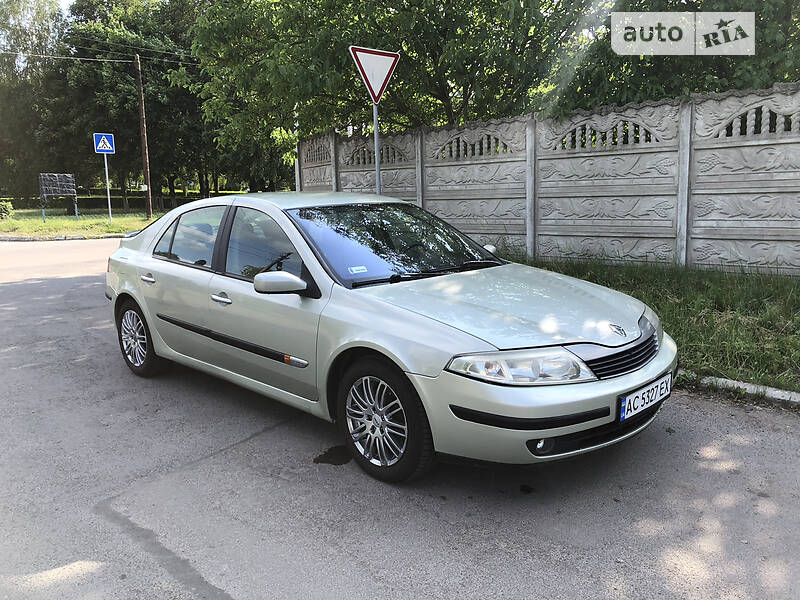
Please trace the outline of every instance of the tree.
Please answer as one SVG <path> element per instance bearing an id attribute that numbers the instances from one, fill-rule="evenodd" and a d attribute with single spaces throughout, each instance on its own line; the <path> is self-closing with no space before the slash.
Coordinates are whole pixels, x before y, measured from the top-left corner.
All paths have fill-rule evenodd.
<path id="1" fill-rule="evenodd" d="M 535 110 L 557 115 L 574 109 L 737 88 L 758 87 L 800 79 L 800 5 L 791 0 L 624 0 L 614 3 L 614 10 L 646 11 L 705 10 L 757 10 L 755 57 L 631 57 L 614 55 L 609 42 L 609 3 L 587 0 L 566 3 L 558 0 L 398 0 L 390 4 L 357 0 L 310 0 L 303 2 L 255 0 L 74 0 L 68 20 L 62 18 L 56 0 L 0 0 L 0 50 L 104 60 L 79 61 L 0 55 L 0 189 L 18 196 L 35 195 L 39 171 L 74 172 L 83 185 L 98 183 L 103 168 L 89 144 L 92 131 L 111 130 L 117 135 L 118 153 L 109 161 L 113 176 L 122 187 L 141 178 L 137 94 L 131 62 L 134 53 L 141 54 L 147 108 L 153 192 L 158 207 L 165 186 L 174 204 L 176 181 L 198 180 L 203 195 L 216 188 L 220 179 L 246 183 L 253 191 L 291 186 L 293 149 L 297 136 L 346 127 L 365 134 L 371 127 L 371 105 L 347 49 L 350 44 L 400 50 L 402 58 L 381 106 L 382 124 L 391 131 L 418 126 L 457 125 L 469 120 L 500 118 Z"/>
<path id="2" fill-rule="evenodd" d="M 621 104 L 701 93 L 720 92 L 732 89 L 765 88 L 776 82 L 800 80 L 800 4 L 789 0 L 767 0 L 757 3 L 740 0 L 697 0 L 693 2 L 678 0 L 629 0 L 614 7 L 618 11 L 688 11 L 697 10 L 709 12 L 755 11 L 756 54 L 752 56 L 618 56 L 611 48 L 609 36 L 610 18 L 592 31 L 595 38 L 574 69 L 568 70 L 555 87 L 554 91 L 542 104 L 551 111 L 561 113 L 577 108 L 589 109 L 602 104 Z"/>
<path id="3" fill-rule="evenodd" d="M 563 41 L 569 38 L 591 2 L 460 0 L 443 3 L 437 0 L 401 0 L 390 4 L 349 0 L 320 0 L 302 3 L 256 0 L 246 3 L 218 0 L 197 23 L 194 50 L 211 78 L 204 91 L 206 113 L 241 129 L 274 127 L 292 130 L 297 120 L 301 134 L 371 122 L 371 107 L 347 49 L 352 44 L 401 51 L 401 59 L 382 107 L 382 121 L 390 128 L 460 123 L 466 120 L 497 117 L 518 113 L 527 107 L 529 90 L 545 80 Z"/>
<path id="4" fill-rule="evenodd" d="M 0 188 L 15 197 L 36 196 L 38 188 L 38 174 L 46 163 L 49 150 L 43 139 L 47 134 L 42 125 L 42 116 L 44 112 L 42 90 L 49 74 L 52 61 L 35 57 L 27 58 L 17 54 L 0 54 Z M 54 0 L 0 0 L 0 52 L 9 53 L 23 52 L 34 54 L 51 54 L 63 25 L 58 2 Z"/>
<path id="5" fill-rule="evenodd" d="M 239 132 L 296 129 L 302 135 L 337 128 L 367 129 L 371 120 L 369 101 L 346 49 L 351 44 L 401 51 L 401 58 L 382 106 L 382 123 L 390 130 L 425 125 L 456 125 L 469 120 L 511 116 L 532 110 L 560 113 L 576 108 L 746 87 L 766 87 L 777 81 L 798 79 L 798 14 L 800 6 L 791 0 L 768 0 L 762 2 L 706 0 L 629 0 L 612 4 L 615 11 L 757 10 L 757 55 L 752 57 L 626 57 L 614 55 L 609 42 L 609 3 L 582 1 L 566 3 L 555 0 L 399 0 L 390 4 L 355 0 L 319 0 L 292 2 L 216 0 L 196 24 L 193 50 L 211 79 L 202 87 L 206 115 Z"/>

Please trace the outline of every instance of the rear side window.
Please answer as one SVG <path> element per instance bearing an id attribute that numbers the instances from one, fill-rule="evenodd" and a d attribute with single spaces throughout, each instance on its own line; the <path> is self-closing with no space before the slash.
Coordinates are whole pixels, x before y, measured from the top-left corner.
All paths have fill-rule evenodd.
<path id="1" fill-rule="evenodd" d="M 156 255 L 173 259 L 175 258 L 169 253 L 177 223 L 177 219 L 166 231 L 156 246 L 153 253 Z"/>
<path id="2" fill-rule="evenodd" d="M 286 271 L 300 277 L 302 269 L 302 261 L 295 248 L 282 229 L 271 217 L 255 209 L 238 207 L 233 222 L 227 251 L 226 272 L 252 280 L 257 273 L 271 271 Z"/>
<path id="3" fill-rule="evenodd" d="M 193 265 L 210 267 L 217 233 L 225 210 L 225 206 L 215 206 L 193 210 L 183 214 L 174 226 L 168 230 L 159 242 L 153 253 L 177 261 Z M 166 239 L 171 239 L 170 246 L 166 246 Z"/>

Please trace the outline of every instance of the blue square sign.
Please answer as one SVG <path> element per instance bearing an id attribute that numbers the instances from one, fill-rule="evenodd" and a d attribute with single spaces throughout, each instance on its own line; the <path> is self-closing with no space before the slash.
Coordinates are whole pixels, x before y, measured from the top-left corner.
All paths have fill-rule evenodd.
<path id="1" fill-rule="evenodd" d="M 110 154 L 115 154 L 115 147 L 114 134 L 106 133 L 93 133 L 94 149 L 95 153 Z"/>

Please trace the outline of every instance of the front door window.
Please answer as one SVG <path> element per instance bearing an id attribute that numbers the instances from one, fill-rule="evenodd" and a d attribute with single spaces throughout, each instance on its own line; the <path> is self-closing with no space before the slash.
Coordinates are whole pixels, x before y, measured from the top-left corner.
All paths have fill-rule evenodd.
<path id="1" fill-rule="evenodd" d="M 286 271 L 300 277 L 302 269 L 302 261 L 297 251 L 280 226 L 269 216 L 257 210 L 238 206 L 232 225 L 226 260 L 226 273 L 250 280 L 258 273 L 272 271 Z"/>

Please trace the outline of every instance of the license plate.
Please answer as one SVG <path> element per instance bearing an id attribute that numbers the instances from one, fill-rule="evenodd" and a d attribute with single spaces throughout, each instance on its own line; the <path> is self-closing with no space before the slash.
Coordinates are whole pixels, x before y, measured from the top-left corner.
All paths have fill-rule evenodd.
<path id="1" fill-rule="evenodd" d="M 621 398 L 620 407 L 620 423 L 654 405 L 668 396 L 671 390 L 671 374 L 670 372 L 657 380 Z"/>

